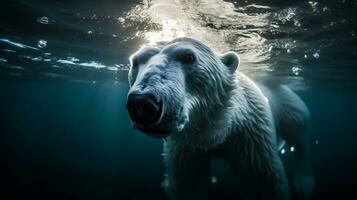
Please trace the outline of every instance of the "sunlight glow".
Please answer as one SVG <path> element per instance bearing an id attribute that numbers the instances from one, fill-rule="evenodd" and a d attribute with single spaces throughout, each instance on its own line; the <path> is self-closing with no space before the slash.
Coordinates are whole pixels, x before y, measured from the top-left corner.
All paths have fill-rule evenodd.
<path id="1" fill-rule="evenodd" d="M 280 36 L 280 24 L 291 23 L 297 27 L 300 22 L 299 15 L 295 8 L 287 9 L 275 12 L 273 7 L 252 4 L 247 6 L 241 5 L 237 2 L 233 2 L 220 0 L 179 1 L 175 0 L 150 0 L 136 6 L 124 17 L 117 18 L 123 26 L 129 25 L 133 22 L 139 22 L 145 24 L 144 29 L 138 29 L 134 37 L 139 37 L 145 40 L 144 44 L 154 44 L 161 41 L 170 41 L 178 37 L 188 37 L 196 39 L 204 43 L 214 51 L 219 54 L 229 51 L 234 51 L 240 55 L 242 65 L 238 68 L 243 72 L 252 77 L 262 79 L 269 79 L 273 76 L 265 76 L 279 69 L 279 63 L 287 64 L 280 54 L 289 54 L 289 62 L 294 63 L 292 66 L 299 66 L 299 70 L 294 68 L 293 75 L 301 77 L 299 72 L 303 69 L 296 59 L 290 59 L 294 57 L 294 52 L 298 51 L 296 41 L 285 37 L 278 40 L 268 39 Z M 250 14 L 253 10 L 260 11 L 254 15 Z M 288 75 L 290 76 L 291 71 L 287 71 Z M 273 61 L 274 56 L 278 62 Z M 272 20 L 277 22 L 272 24 Z"/>
<path id="2" fill-rule="evenodd" d="M 144 38 L 149 41 L 150 45 L 151 44 L 161 41 L 169 41 L 174 39 L 178 37 L 182 37 L 186 36 L 185 32 L 182 30 L 182 26 L 179 25 L 176 20 L 170 19 L 165 19 L 167 20 L 162 20 L 162 24 L 161 22 L 162 27 L 162 31 L 156 32 L 146 32 Z"/>

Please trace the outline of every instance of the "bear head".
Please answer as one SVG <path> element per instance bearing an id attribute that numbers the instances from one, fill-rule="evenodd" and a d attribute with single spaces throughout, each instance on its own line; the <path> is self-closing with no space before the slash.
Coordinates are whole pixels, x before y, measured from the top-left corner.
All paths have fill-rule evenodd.
<path id="1" fill-rule="evenodd" d="M 151 136 L 160 138 L 165 137 L 171 134 L 178 134 L 193 129 L 199 130 L 201 126 L 206 126 L 220 110 L 229 107 L 232 90 L 235 88 L 234 79 L 234 73 L 239 65 L 239 58 L 237 54 L 231 52 L 221 55 L 217 55 L 208 47 L 199 41 L 189 38 L 179 38 L 169 42 L 145 46 L 140 49 L 130 57 L 130 62 L 129 79 L 130 89 L 128 95 L 127 108 L 133 127 Z"/>

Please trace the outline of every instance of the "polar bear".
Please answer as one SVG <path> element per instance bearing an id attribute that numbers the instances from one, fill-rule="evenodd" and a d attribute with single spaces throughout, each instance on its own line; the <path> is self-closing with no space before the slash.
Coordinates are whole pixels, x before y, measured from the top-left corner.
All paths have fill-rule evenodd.
<path id="1" fill-rule="evenodd" d="M 308 149 L 310 113 L 302 100 L 286 86 L 278 85 L 264 85 L 255 82 L 242 73 L 236 70 L 239 65 L 239 58 L 236 53 L 230 52 L 219 56 L 201 42 L 190 38 L 179 38 L 170 42 L 144 46 L 130 57 L 129 83 L 130 87 L 127 102 L 127 108 L 133 127 L 153 137 L 164 138 L 164 158 L 167 169 L 165 185 L 168 195 L 173 199 L 208 199 L 210 183 L 210 159 L 215 158 L 220 158 L 226 161 L 231 167 L 234 173 L 241 182 L 242 191 L 249 191 L 248 197 L 255 199 L 285 200 L 290 198 L 290 189 L 284 167 L 278 153 L 279 141 L 283 140 L 295 148 L 295 158 L 293 180 L 291 184 L 300 197 L 307 198 L 312 190 L 313 182 L 309 161 L 309 154 Z"/>

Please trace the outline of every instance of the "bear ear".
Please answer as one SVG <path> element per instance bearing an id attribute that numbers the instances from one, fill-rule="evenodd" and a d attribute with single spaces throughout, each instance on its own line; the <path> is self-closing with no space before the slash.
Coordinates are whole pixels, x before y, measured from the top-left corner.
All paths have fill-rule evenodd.
<path id="1" fill-rule="evenodd" d="M 228 52 L 220 56 L 220 58 L 223 64 L 224 64 L 228 67 L 232 74 L 233 73 L 234 73 L 238 67 L 240 63 L 240 59 L 238 55 L 239 54 L 237 54 L 233 52 Z"/>

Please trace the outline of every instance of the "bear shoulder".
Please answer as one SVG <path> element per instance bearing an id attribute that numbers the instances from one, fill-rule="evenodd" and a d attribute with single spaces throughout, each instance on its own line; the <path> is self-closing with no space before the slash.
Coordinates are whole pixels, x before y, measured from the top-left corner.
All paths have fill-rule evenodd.
<path id="1" fill-rule="evenodd" d="M 242 137 L 247 137 L 253 140 L 257 139 L 258 142 L 261 138 L 265 138 L 267 140 L 272 140 L 268 143 L 274 143 L 276 135 L 275 130 L 274 121 L 271 108 L 269 104 L 269 100 L 263 93 L 259 86 L 254 81 L 244 74 L 240 72 L 237 72 L 235 81 L 236 81 L 237 88 L 233 92 L 231 100 L 232 101 L 231 105 L 233 106 L 231 110 L 232 126 L 232 136 L 236 133 Z"/>

